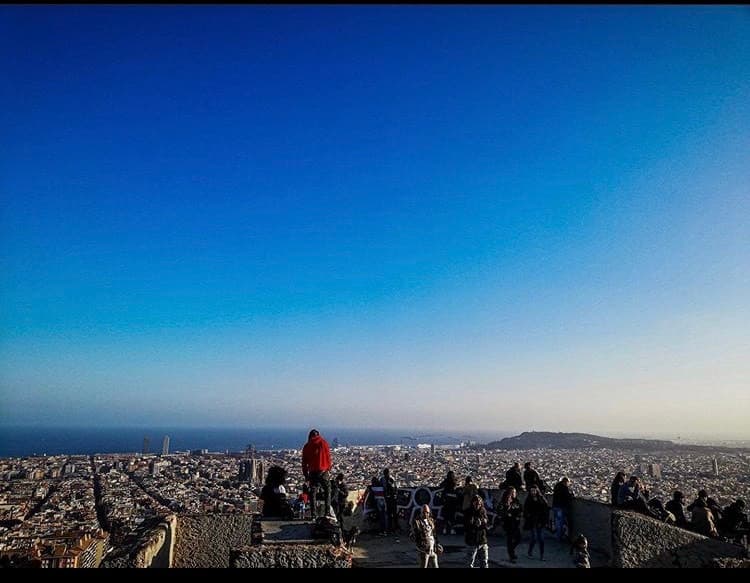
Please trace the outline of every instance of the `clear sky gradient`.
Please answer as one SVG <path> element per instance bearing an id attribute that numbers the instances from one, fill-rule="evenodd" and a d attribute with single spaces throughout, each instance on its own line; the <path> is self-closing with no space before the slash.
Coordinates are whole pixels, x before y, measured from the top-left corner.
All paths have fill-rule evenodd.
<path id="1" fill-rule="evenodd" d="M 337 426 L 510 431 L 533 429 L 616 434 L 750 438 L 750 13 L 747 7 L 653 6 L 548 7 L 460 6 L 222 6 L 0 6 L 0 424 Z"/>

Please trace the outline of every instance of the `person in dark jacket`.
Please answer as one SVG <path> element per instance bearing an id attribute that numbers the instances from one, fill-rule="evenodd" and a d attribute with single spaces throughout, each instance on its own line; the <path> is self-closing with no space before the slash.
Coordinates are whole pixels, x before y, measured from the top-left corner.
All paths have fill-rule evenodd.
<path id="1" fill-rule="evenodd" d="M 260 496 L 262 503 L 262 513 L 264 517 L 271 517 L 289 519 L 293 518 L 293 510 L 287 498 L 285 484 L 287 472 L 284 468 L 275 465 L 269 468 Z"/>
<path id="2" fill-rule="evenodd" d="M 553 492 L 553 510 L 555 517 L 556 534 L 558 541 L 562 541 L 563 537 L 563 530 L 567 527 L 567 533 L 572 533 L 571 509 L 574 496 L 570 488 L 570 481 L 568 477 L 563 477 L 555 486 Z"/>
<path id="3" fill-rule="evenodd" d="M 532 487 L 537 487 L 541 493 L 545 491 L 545 484 L 536 470 L 532 468 L 531 462 L 525 462 L 524 467 L 523 478 L 527 492 L 531 490 Z"/>
<path id="4" fill-rule="evenodd" d="M 673 514 L 675 518 L 675 525 L 684 528 L 689 528 L 689 524 L 685 515 L 684 500 L 684 494 L 680 491 L 674 491 L 672 500 L 668 501 L 665 506 L 665 509 Z"/>
<path id="5" fill-rule="evenodd" d="M 618 506 L 618 502 L 619 492 L 622 485 L 625 484 L 626 479 L 626 475 L 623 471 L 619 471 L 614 478 L 610 488 L 611 494 L 611 506 Z"/>
<path id="6" fill-rule="evenodd" d="M 744 535 L 750 534 L 750 524 L 745 510 L 746 504 L 743 499 L 739 498 L 731 504 L 724 508 L 719 526 L 721 534 L 740 544 Z"/>
<path id="7" fill-rule="evenodd" d="M 540 491 L 536 486 L 532 486 L 526 499 L 523 512 L 525 523 L 525 529 L 531 531 L 531 538 L 529 544 L 527 555 L 529 558 L 533 558 L 533 551 L 536 541 L 539 544 L 540 560 L 544 562 L 544 546 L 543 529 L 548 524 L 549 518 L 549 505 Z"/>
<path id="8" fill-rule="evenodd" d="M 446 477 L 439 486 L 442 490 L 442 496 L 443 504 L 441 513 L 444 523 L 445 534 L 451 534 L 455 520 L 455 515 L 458 503 L 457 484 L 454 472 L 450 470 Z"/>
<path id="9" fill-rule="evenodd" d="M 384 468 L 381 483 L 384 489 L 384 493 L 386 506 L 386 532 L 399 532 L 400 530 L 398 523 L 397 508 L 397 501 L 398 487 L 388 468 Z"/>
<path id="10" fill-rule="evenodd" d="M 500 514 L 502 517 L 503 525 L 506 535 L 506 543 L 508 555 L 511 562 L 517 562 L 517 556 L 515 550 L 521 540 L 521 521 L 523 513 L 523 508 L 517 498 L 516 489 L 513 487 L 508 487 L 503 493 L 500 504 Z"/>
<path id="11" fill-rule="evenodd" d="M 465 542 L 467 546 L 467 559 L 470 568 L 474 568 L 477 555 L 479 553 L 479 568 L 488 568 L 488 519 L 484 503 L 480 495 L 475 495 L 468 510 L 464 513 L 465 533 Z"/>
<path id="12" fill-rule="evenodd" d="M 339 524 L 343 524 L 343 512 L 345 508 L 349 492 L 348 486 L 344 482 L 344 473 L 338 473 L 334 482 L 335 489 L 331 489 L 336 493 L 335 498 L 333 498 L 336 517 Z"/>
<path id="13" fill-rule="evenodd" d="M 315 520 L 317 495 L 318 491 L 322 489 L 325 504 L 323 512 L 323 516 L 327 515 L 331 506 L 330 471 L 332 465 L 329 445 L 316 429 L 312 429 L 309 433 L 308 440 L 302 451 L 302 467 L 304 478 L 310 482 L 311 517 Z"/>
<path id="14" fill-rule="evenodd" d="M 519 491 L 523 489 L 523 478 L 521 473 L 520 464 L 519 462 L 515 462 L 513 466 L 507 471 L 505 476 L 505 480 L 502 485 L 504 488 L 512 487 Z"/>
<path id="15" fill-rule="evenodd" d="M 700 500 L 704 501 L 705 505 L 712 513 L 714 521 L 718 522 L 721 518 L 722 511 L 716 500 L 710 497 L 705 489 L 701 489 L 698 493 L 698 496 L 692 504 L 687 507 L 688 511 L 692 512 Z"/>

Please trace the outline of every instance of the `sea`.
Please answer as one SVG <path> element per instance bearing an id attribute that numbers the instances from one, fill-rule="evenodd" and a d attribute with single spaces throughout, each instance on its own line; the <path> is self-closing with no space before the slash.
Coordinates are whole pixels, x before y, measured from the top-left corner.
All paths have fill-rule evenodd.
<path id="1" fill-rule="evenodd" d="M 67 454 L 126 453 L 142 453 L 145 438 L 149 439 L 149 453 L 161 453 L 164 435 L 169 435 L 169 452 L 205 449 L 211 452 L 240 452 L 251 446 L 259 450 L 272 450 L 300 448 L 304 445 L 310 428 L 215 428 L 155 427 L 113 427 L 103 428 L 16 426 L 0 426 L 0 457 L 16 457 Z M 352 429 L 321 426 L 317 428 L 330 444 L 335 441 L 340 445 L 415 445 L 421 443 L 440 445 L 455 445 L 472 441 L 480 443 L 506 436 L 511 434 L 496 432 L 483 432 L 471 434 L 457 433 L 417 433 L 407 430 Z"/>

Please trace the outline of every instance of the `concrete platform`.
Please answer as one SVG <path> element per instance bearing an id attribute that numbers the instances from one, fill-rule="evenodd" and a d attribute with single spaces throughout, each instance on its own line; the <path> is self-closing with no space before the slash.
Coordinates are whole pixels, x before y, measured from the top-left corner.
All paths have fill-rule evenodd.
<path id="1" fill-rule="evenodd" d="M 261 521 L 264 535 L 263 544 L 289 544 L 296 543 L 315 544 L 322 541 L 319 539 L 314 539 L 312 535 L 313 523 L 309 521 L 264 519 Z"/>
<path id="2" fill-rule="evenodd" d="M 353 551 L 353 567 L 364 567 L 387 568 L 391 567 L 408 568 L 417 568 L 417 555 L 415 547 L 406 534 L 381 537 L 367 533 L 360 535 L 359 540 Z M 540 561 L 537 547 L 533 558 L 527 558 L 528 543 L 527 536 L 517 548 L 518 562 L 513 564 L 508 558 L 504 536 L 489 535 L 489 568 L 574 568 L 569 543 L 559 543 L 551 536 L 545 539 L 545 561 Z M 444 535 L 439 538 L 445 552 L 440 556 L 439 563 L 440 568 L 467 568 L 466 549 L 463 535 Z M 607 567 L 607 558 L 594 552 L 591 556 L 592 567 Z"/>

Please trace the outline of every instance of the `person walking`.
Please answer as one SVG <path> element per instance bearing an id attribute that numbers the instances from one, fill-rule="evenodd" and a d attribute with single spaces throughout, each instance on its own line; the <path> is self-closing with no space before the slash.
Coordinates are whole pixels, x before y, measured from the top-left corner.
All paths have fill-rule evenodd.
<path id="1" fill-rule="evenodd" d="M 527 554 L 528 558 L 532 558 L 534 546 L 538 541 L 540 557 L 540 561 L 544 561 L 544 545 L 543 530 L 549 521 L 549 505 L 537 486 L 532 486 L 524 504 L 524 509 L 525 529 L 531 531 L 531 537 Z"/>
<path id="2" fill-rule="evenodd" d="M 480 495 L 475 495 L 472 499 L 469 509 L 464 513 L 465 529 L 465 542 L 467 546 L 467 559 L 470 568 L 474 568 L 477 555 L 479 555 L 479 568 L 488 568 L 488 519 L 484 503 Z"/>
<path id="3" fill-rule="evenodd" d="M 517 563 L 517 556 L 515 550 L 521 540 L 521 532 L 520 528 L 523 512 L 523 508 L 517 498 L 516 489 L 511 486 L 506 489 L 503 494 L 500 505 L 500 510 L 506 535 L 506 545 L 509 558 L 512 563 Z"/>

